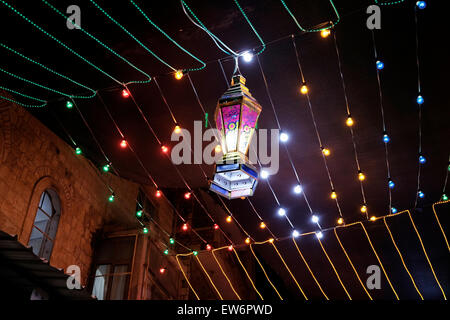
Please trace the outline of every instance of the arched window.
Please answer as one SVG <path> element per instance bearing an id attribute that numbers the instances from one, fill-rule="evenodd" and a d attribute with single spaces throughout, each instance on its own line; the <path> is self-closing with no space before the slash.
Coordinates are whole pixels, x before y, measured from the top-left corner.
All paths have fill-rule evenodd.
<path id="1" fill-rule="evenodd" d="M 42 193 L 37 211 L 28 245 L 32 247 L 33 253 L 45 259 L 49 260 L 51 255 L 59 221 L 61 209 L 59 197 L 55 191 L 50 189 L 47 189 Z"/>

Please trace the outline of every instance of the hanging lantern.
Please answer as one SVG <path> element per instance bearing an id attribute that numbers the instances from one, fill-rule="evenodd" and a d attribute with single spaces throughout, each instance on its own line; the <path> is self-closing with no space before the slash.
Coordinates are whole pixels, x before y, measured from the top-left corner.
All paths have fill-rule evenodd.
<path id="1" fill-rule="evenodd" d="M 247 155 L 251 140 L 255 130 L 255 126 L 262 109 L 258 102 L 252 96 L 245 84 L 246 80 L 241 74 L 235 74 L 232 79 L 230 87 L 219 100 L 216 108 L 215 115 L 216 126 L 220 133 L 221 147 L 223 156 L 216 164 L 214 177 L 210 185 L 210 190 L 229 199 L 252 196 L 256 187 L 258 178 L 258 171 L 249 161 Z"/>

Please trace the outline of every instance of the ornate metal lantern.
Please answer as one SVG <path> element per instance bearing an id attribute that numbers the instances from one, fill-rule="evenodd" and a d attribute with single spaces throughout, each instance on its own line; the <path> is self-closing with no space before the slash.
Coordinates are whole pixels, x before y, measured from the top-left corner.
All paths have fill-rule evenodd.
<path id="1" fill-rule="evenodd" d="M 262 109 L 258 102 L 252 96 L 245 84 L 246 80 L 242 75 L 238 74 L 233 76 L 231 84 L 229 88 L 219 100 L 215 113 L 216 126 L 220 133 L 220 140 L 223 153 L 222 159 L 216 163 L 214 177 L 210 185 L 211 190 L 229 199 L 252 196 L 256 187 L 258 179 L 258 171 L 249 161 L 247 156 L 250 144 L 259 115 Z"/>

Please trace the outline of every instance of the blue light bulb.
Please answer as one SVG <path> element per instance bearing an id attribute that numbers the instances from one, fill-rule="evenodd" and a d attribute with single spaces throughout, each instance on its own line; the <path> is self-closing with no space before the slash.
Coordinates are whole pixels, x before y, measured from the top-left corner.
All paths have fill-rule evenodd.
<path id="1" fill-rule="evenodd" d="M 418 1 L 417 0 L 416 5 L 419 9 L 425 9 L 426 7 L 426 2 L 424 1 Z"/>
<path id="2" fill-rule="evenodd" d="M 393 189 L 395 185 L 395 183 L 391 180 L 389 180 L 388 185 L 390 189 Z"/>
<path id="3" fill-rule="evenodd" d="M 420 155 L 419 158 L 419 160 L 420 164 L 424 164 L 426 162 L 426 158 L 424 156 Z"/>
<path id="4" fill-rule="evenodd" d="M 420 190 L 418 191 L 418 195 L 420 198 L 424 198 L 425 194 Z"/>
<path id="5" fill-rule="evenodd" d="M 424 98 L 420 95 L 419 95 L 416 100 L 417 102 L 417 104 L 422 105 L 424 102 Z"/>
<path id="6" fill-rule="evenodd" d="M 376 64 L 376 66 L 378 70 L 382 70 L 384 67 L 384 63 L 381 61 L 377 61 Z"/>
<path id="7" fill-rule="evenodd" d="M 384 134 L 383 137 L 383 141 L 384 143 L 388 143 L 390 141 L 390 137 L 386 134 Z"/>
<path id="8" fill-rule="evenodd" d="M 397 210 L 394 206 L 393 208 L 392 206 L 391 211 L 393 214 L 397 213 Z"/>

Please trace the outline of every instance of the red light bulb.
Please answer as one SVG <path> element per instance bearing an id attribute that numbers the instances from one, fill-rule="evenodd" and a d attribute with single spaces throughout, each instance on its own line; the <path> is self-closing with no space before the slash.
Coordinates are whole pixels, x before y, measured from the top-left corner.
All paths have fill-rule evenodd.
<path id="1" fill-rule="evenodd" d="M 161 150 L 163 153 L 167 153 L 169 150 L 167 146 L 163 145 L 161 146 Z"/>
<path id="2" fill-rule="evenodd" d="M 162 195 L 160 190 L 157 190 L 155 194 L 155 196 L 158 198 L 162 196 L 160 195 Z"/>
<path id="3" fill-rule="evenodd" d="M 127 146 L 128 145 L 126 140 L 122 140 L 120 143 L 120 147 L 122 148 L 126 148 Z"/>
<path id="4" fill-rule="evenodd" d="M 189 230 L 188 229 L 188 227 L 187 223 L 184 223 L 182 226 L 182 230 L 185 231 Z"/>
<path id="5" fill-rule="evenodd" d="M 228 246 L 228 250 L 231 251 L 233 250 L 233 245 L 229 245 L 231 246 Z"/>
<path id="6" fill-rule="evenodd" d="M 206 245 L 206 250 L 210 251 L 212 248 L 213 247 L 209 244 Z"/>
<path id="7" fill-rule="evenodd" d="M 219 225 L 218 224 L 214 224 L 213 228 L 216 230 L 220 229 L 219 228 Z"/>
<path id="8" fill-rule="evenodd" d="M 129 91 L 125 89 L 123 89 L 122 92 L 122 97 L 124 98 L 128 98 L 130 95 Z"/>
<path id="9" fill-rule="evenodd" d="M 166 268 L 160 268 L 159 272 L 162 274 L 164 274 L 166 272 Z"/>
<path id="10" fill-rule="evenodd" d="M 186 192 L 184 195 L 185 200 L 186 199 L 190 199 L 191 195 L 191 193 L 190 192 Z"/>

